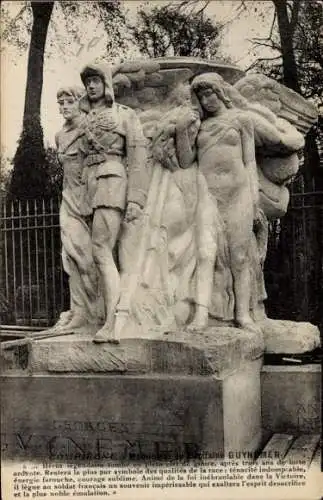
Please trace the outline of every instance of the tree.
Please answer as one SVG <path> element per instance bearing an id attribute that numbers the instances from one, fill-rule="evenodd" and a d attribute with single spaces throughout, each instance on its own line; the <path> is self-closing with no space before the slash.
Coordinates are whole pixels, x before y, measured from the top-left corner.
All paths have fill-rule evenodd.
<path id="1" fill-rule="evenodd" d="M 15 156 L 13 161 L 14 167 L 10 187 L 10 195 L 13 197 L 23 198 L 38 197 L 44 195 L 48 182 L 48 174 L 46 166 L 46 157 L 43 140 L 43 133 L 40 121 L 40 114 L 41 98 L 43 83 L 43 76 L 44 54 L 47 35 L 50 20 L 54 4 L 53 2 L 31 2 L 31 7 L 33 16 L 33 20 L 28 60 L 27 79 L 23 120 L 23 129 Z"/>
<path id="2" fill-rule="evenodd" d="M 312 98 L 320 108 L 323 104 L 321 85 L 323 74 L 322 39 L 321 32 L 322 20 L 322 0 L 309 1 L 305 0 L 272 0 L 274 7 L 273 18 L 268 36 L 264 38 L 254 39 L 254 43 L 259 47 L 269 47 L 278 56 L 258 59 L 248 68 L 258 70 L 279 81 L 307 98 Z M 313 126 L 305 138 L 304 159 L 304 166 L 301 170 L 305 184 L 305 190 L 313 191 L 313 183 L 316 190 L 323 190 L 323 170 L 320 164 L 320 152 L 322 152 L 323 126 L 322 116 L 320 115 L 318 123 Z"/>
<path id="3" fill-rule="evenodd" d="M 10 43 L 14 43 L 21 48 L 26 46 L 25 29 L 31 32 L 29 48 L 27 79 L 23 120 L 23 127 L 16 153 L 13 160 L 14 167 L 9 192 L 10 197 L 23 199 L 51 195 L 50 168 L 48 157 L 44 148 L 43 135 L 40 116 L 44 60 L 47 36 L 54 9 L 60 7 L 75 40 L 79 40 L 78 31 L 75 25 L 75 18 L 84 21 L 88 18 L 96 17 L 110 35 L 107 49 L 111 52 L 114 45 L 119 47 L 123 45 L 120 23 L 123 19 L 119 0 L 100 1 L 91 3 L 87 2 L 67 1 L 56 2 L 52 1 L 43 2 L 36 1 L 25 2 L 15 18 L 11 20 L 6 9 L 1 8 L 8 26 L 3 31 L 2 37 Z"/>
<path id="4" fill-rule="evenodd" d="M 265 270 L 268 293 L 267 307 L 270 314 L 276 317 L 310 321 L 323 327 L 322 308 L 322 250 L 321 211 L 318 197 L 310 195 L 301 199 L 304 207 L 298 206 L 288 211 L 285 217 L 278 222 L 279 232 L 274 223 L 269 241 Z M 254 41 L 258 47 L 269 47 L 272 51 L 273 57 L 258 59 L 250 69 L 257 69 L 291 88 L 305 97 L 313 99 L 319 107 L 323 105 L 321 85 L 323 75 L 322 60 L 322 0 L 272 0 L 273 15 L 268 36 Z M 320 152 L 322 148 L 323 125 L 321 116 L 316 124 L 306 134 L 302 168 L 299 176 L 293 184 L 293 191 L 309 192 L 323 190 L 323 170 L 320 165 Z"/>
<path id="5" fill-rule="evenodd" d="M 214 24 L 213 20 L 205 15 L 205 10 L 209 2 L 204 2 L 201 7 L 198 2 L 192 0 L 187 0 L 177 4 L 172 3 L 161 6 L 155 6 L 150 10 L 143 8 L 139 9 L 137 25 L 130 27 L 134 40 L 142 54 L 151 57 L 176 56 L 199 56 L 205 58 L 212 58 L 217 52 L 219 41 L 219 27 Z"/>

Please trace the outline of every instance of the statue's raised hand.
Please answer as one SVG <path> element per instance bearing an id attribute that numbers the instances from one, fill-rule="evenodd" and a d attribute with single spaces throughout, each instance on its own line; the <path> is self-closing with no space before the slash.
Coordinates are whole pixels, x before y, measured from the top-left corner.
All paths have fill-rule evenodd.
<path id="1" fill-rule="evenodd" d="M 192 109 L 188 107 L 180 107 L 179 109 L 178 107 L 178 112 L 179 118 L 177 119 L 176 126 L 177 131 L 181 131 L 185 130 L 193 123 L 197 120 L 197 112 Z"/>
<path id="2" fill-rule="evenodd" d="M 142 212 L 140 205 L 135 202 L 129 202 L 127 206 L 127 208 L 125 216 L 125 222 L 130 222 L 135 220 L 139 218 Z"/>

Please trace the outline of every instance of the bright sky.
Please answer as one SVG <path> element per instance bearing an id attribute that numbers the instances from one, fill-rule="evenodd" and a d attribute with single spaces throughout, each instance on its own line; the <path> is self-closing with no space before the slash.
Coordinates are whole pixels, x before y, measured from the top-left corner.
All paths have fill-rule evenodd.
<path id="1" fill-rule="evenodd" d="M 105 53 L 106 35 L 103 30 L 98 28 L 95 22 L 88 22 L 80 28 L 79 38 L 85 46 L 80 52 L 81 44 L 66 45 L 66 31 L 56 11 L 52 18 L 47 40 L 42 101 L 42 124 L 44 132 L 45 145 L 53 145 L 55 133 L 61 128 L 62 120 L 58 112 L 56 100 L 56 91 L 61 85 L 72 84 L 80 84 L 79 73 L 81 68 L 88 62 Z M 212 0 L 206 12 L 209 16 L 220 22 L 232 20 L 223 31 L 220 49 L 221 53 L 228 56 L 242 68 L 248 67 L 255 57 L 250 40 L 254 37 L 266 35 L 269 31 L 273 14 L 273 3 L 266 1 L 246 1 L 247 9 L 238 16 L 239 12 L 240 1 L 218 0 Z M 28 52 L 20 55 L 15 47 L 4 47 L 2 55 L 1 88 L 1 149 L 4 156 L 13 157 L 21 130 L 24 103 Z M 133 18 L 137 9 L 143 2 L 135 0 L 124 0 L 125 7 L 129 10 L 129 16 Z M 10 8 L 14 17 L 25 2 L 13 1 L 4 1 Z M 144 3 L 150 5 L 168 3 L 168 1 L 152 0 Z M 50 50 L 51 41 L 55 44 L 57 50 Z M 92 47 L 87 45 L 96 37 Z M 57 26 L 54 31 L 53 22 Z M 258 12 L 253 12 L 256 6 Z M 133 52 L 133 56 L 139 55 Z"/>

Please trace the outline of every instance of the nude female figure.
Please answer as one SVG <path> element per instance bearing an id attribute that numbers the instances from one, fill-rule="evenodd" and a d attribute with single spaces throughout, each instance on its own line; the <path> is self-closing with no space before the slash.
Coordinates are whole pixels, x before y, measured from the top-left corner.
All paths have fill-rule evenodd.
<path id="1" fill-rule="evenodd" d="M 192 83 L 192 88 L 197 95 L 204 114 L 197 141 L 198 163 L 200 171 L 206 179 L 209 191 L 216 201 L 223 223 L 229 251 L 229 260 L 233 281 L 233 289 L 235 301 L 234 319 L 238 326 L 255 331 L 259 331 L 250 314 L 251 287 L 250 280 L 250 256 L 254 222 L 258 216 L 258 181 L 255 154 L 254 128 L 251 120 L 247 113 L 235 108 L 225 92 L 224 82 L 220 76 L 214 73 L 206 73 L 195 78 Z"/>
<path id="2" fill-rule="evenodd" d="M 188 329 L 193 330 L 207 326 L 209 303 L 213 282 L 212 278 L 217 249 L 217 233 L 218 211 L 210 196 L 205 178 L 198 168 L 196 142 L 201 123 L 199 104 L 195 102 L 188 84 L 179 84 L 168 99 L 172 108 L 163 118 L 158 125 L 153 143 L 153 153 L 162 165 L 173 172 L 172 177 L 174 184 L 180 191 L 183 201 L 183 205 L 178 204 L 175 193 L 170 190 L 165 209 L 164 218 L 172 222 L 168 226 L 169 256 L 170 268 L 176 270 L 176 264 L 172 266 L 173 256 L 178 255 L 178 248 L 184 247 L 181 237 L 185 234 L 191 233 L 194 243 L 195 276 L 191 299 L 194 303 L 194 313 Z M 180 265 L 177 272 L 182 291 L 187 288 L 185 284 L 187 280 L 183 278 L 186 272 Z M 185 304 L 179 300 L 177 304 L 177 309 L 182 310 Z M 189 270 L 190 266 L 183 256 Z M 177 292 L 178 299 L 182 292 Z"/>

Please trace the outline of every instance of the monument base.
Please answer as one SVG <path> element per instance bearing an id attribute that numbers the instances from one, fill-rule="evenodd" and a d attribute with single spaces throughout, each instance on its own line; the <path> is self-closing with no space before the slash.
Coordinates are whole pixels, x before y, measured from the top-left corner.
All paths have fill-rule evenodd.
<path id="1" fill-rule="evenodd" d="M 321 366 L 318 364 L 307 364 L 300 366 L 292 366 L 276 365 L 278 366 L 265 365 L 262 370 L 261 378 L 262 396 L 262 425 L 264 432 L 269 434 L 282 432 L 292 434 L 299 434 L 303 433 L 308 434 L 314 433 L 319 434 L 321 430 Z"/>
<path id="2" fill-rule="evenodd" d="M 274 353 L 297 354 L 311 351 L 320 346 L 320 332 L 318 327 L 308 322 L 298 322 L 286 320 L 277 320 L 266 318 L 259 322 L 262 329 L 264 337 L 265 351 L 268 353 Z"/>
<path id="3" fill-rule="evenodd" d="M 2 375 L 2 431 L 5 457 L 62 458 L 157 459 L 170 459 L 227 456 L 236 452 L 256 452 L 261 444 L 261 426 L 260 375 L 263 349 L 262 340 L 257 335 L 232 328 L 209 328 L 205 335 L 184 333 L 176 337 L 174 333 L 160 338 L 123 340 L 119 346 L 97 346 L 86 336 L 82 339 L 72 336 L 32 342 L 22 369 L 16 352 L 9 367 L 7 351 L 7 368 Z M 96 363 L 94 350 L 101 355 Z"/>

